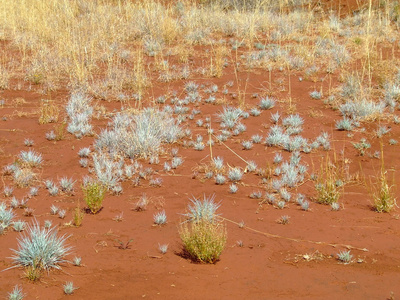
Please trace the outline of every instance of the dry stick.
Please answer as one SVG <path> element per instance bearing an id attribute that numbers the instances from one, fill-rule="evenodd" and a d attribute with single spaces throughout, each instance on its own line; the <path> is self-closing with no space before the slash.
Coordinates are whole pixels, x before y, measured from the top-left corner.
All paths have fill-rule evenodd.
<path id="1" fill-rule="evenodd" d="M 369 0 L 368 14 L 367 29 L 367 36 L 366 49 L 367 53 L 368 71 L 369 87 L 371 90 L 372 83 L 371 66 L 370 47 L 369 42 L 370 44 L 370 31 L 371 23 L 372 5 L 372 0 Z"/>
<path id="2" fill-rule="evenodd" d="M 320 245 L 324 245 L 331 246 L 335 248 L 339 247 L 343 247 L 348 249 L 351 250 L 357 250 L 365 252 L 366 252 L 370 251 L 366 248 L 361 248 L 350 245 L 337 243 L 339 244 L 331 243 L 314 241 L 301 239 L 292 238 L 278 235 L 260 231 L 246 226 L 244 228 L 257 233 L 264 235 L 268 237 L 283 239 L 296 242 L 305 242 Z M 219 216 L 219 218 L 237 225 L 239 226 L 239 223 L 236 222 L 232 220 Z"/>
<path id="3" fill-rule="evenodd" d="M 215 138 L 228 149 L 239 158 L 244 162 L 247 164 L 249 163 L 239 155 L 233 150 L 223 142 L 217 137 L 214 134 L 210 133 L 214 138 Z"/>
<path id="4" fill-rule="evenodd" d="M 210 120 L 209 125 L 210 123 L 210 128 L 208 128 L 209 139 L 209 143 L 210 153 L 211 161 L 213 158 L 212 143 L 212 136 L 211 138 L 212 133 L 211 124 L 211 117 L 210 115 Z"/>

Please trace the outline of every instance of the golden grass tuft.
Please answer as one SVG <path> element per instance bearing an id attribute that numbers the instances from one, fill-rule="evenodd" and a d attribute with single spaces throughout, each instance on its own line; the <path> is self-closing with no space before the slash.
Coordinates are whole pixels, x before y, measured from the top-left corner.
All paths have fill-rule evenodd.
<path id="1" fill-rule="evenodd" d="M 343 182 L 341 181 L 339 168 L 336 159 L 332 162 L 328 154 L 325 159 L 322 160 L 317 182 L 316 187 L 317 195 L 316 199 L 318 203 L 331 205 L 330 204 L 338 202 L 338 201 L 342 194 L 342 188 Z"/>
<path id="2" fill-rule="evenodd" d="M 51 100 L 46 100 L 42 99 L 40 105 L 40 109 L 39 124 L 54 123 L 58 121 L 59 111 L 59 109 L 57 105 Z"/>
<path id="3" fill-rule="evenodd" d="M 107 190 L 105 186 L 101 183 L 96 181 L 90 181 L 92 182 L 88 182 L 85 186 L 82 186 L 82 190 L 84 195 L 84 200 L 87 205 L 88 208 L 92 214 L 96 214 L 97 213 L 101 210 L 106 191 Z"/>
<path id="4" fill-rule="evenodd" d="M 184 250 L 184 254 L 190 257 L 194 261 L 202 263 L 209 263 L 213 264 L 217 262 L 225 246 L 227 238 L 226 226 L 221 222 L 216 222 L 200 221 L 198 222 L 185 222 L 180 225 L 179 234 L 183 244 Z"/>
<path id="5" fill-rule="evenodd" d="M 373 207 L 376 211 L 380 213 L 384 212 L 388 213 L 396 206 L 397 206 L 393 191 L 394 185 L 395 184 L 389 185 L 389 181 L 387 175 L 387 171 L 384 165 L 383 153 L 382 151 L 381 165 L 379 177 L 374 180 L 370 179 L 370 193 L 373 200 Z"/>

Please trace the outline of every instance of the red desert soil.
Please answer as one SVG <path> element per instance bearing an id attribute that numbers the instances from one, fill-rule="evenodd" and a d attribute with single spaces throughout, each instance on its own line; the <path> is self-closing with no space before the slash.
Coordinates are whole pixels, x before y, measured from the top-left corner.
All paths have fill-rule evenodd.
<path id="1" fill-rule="evenodd" d="M 291 75 L 291 95 L 295 111 L 305 119 L 303 137 L 313 139 L 325 130 L 331 135 L 332 148 L 336 152 L 339 166 L 348 168 L 348 174 L 355 179 L 345 186 L 340 211 L 331 211 L 330 207 L 311 201 L 315 195 L 314 182 L 308 179 L 291 194 L 304 193 L 311 202 L 309 211 L 304 211 L 293 201 L 282 210 L 249 197 L 252 192 L 263 189 L 260 176 L 253 173 L 245 174 L 237 194 L 229 194 L 229 184 L 216 185 L 214 179 L 204 179 L 200 172 L 202 164 L 210 162 L 210 148 L 197 152 L 180 143 L 164 146 L 165 155 L 160 155 L 160 164 L 150 165 L 143 159 L 143 164 L 154 169 L 156 175 L 164 180 L 161 187 L 150 187 L 146 179 L 136 186 L 129 181 L 122 182 L 123 192 L 120 196 L 107 194 L 101 211 L 97 215 L 85 214 L 82 226 L 77 228 L 66 225 L 72 218 L 74 209 L 83 197 L 80 187 L 83 176 L 88 174 L 88 170 L 80 166 L 77 152 L 83 147 L 93 147 L 94 137 L 76 138 L 66 132 L 64 139 L 55 142 L 46 140 L 45 134 L 60 124 L 38 124 L 38 112 L 43 95 L 36 91 L 26 92 L 11 90 L 0 91 L 0 98 L 6 99 L 6 104 L 0 108 L 0 118 L 7 117 L 0 124 L 0 167 L 13 163 L 21 150 L 29 150 L 24 144 L 26 137 L 35 141 L 32 149 L 42 154 L 44 162 L 39 171 L 39 194 L 28 201 L 28 206 L 34 209 L 33 217 L 24 216 L 23 209 L 18 209 L 16 218 L 29 222 L 50 220 L 59 227 L 59 234 L 72 235 L 66 242 L 74 248 L 68 259 L 78 256 L 82 257 L 82 266 L 64 265 L 61 270 L 53 270 L 44 274 L 40 281 L 33 283 L 24 278 L 22 268 L 12 268 L 0 273 L 0 297 L 4 297 L 17 284 L 21 285 L 28 299 L 63 299 L 67 297 L 78 299 L 356 299 L 382 299 L 400 295 L 400 254 L 399 250 L 400 224 L 398 210 L 390 213 L 373 212 L 371 197 L 362 176 L 377 175 L 381 160 L 368 156 L 359 156 L 351 143 L 360 139 L 360 132 L 355 132 L 351 139 L 343 132 L 335 130 L 335 120 L 340 119 L 340 113 L 326 106 L 322 101 L 311 99 L 309 93 L 318 87 L 328 91 L 329 83 L 299 82 L 296 72 Z M 191 198 L 213 195 L 221 205 L 218 211 L 225 220 L 229 240 L 219 262 L 213 265 L 193 263 L 181 255 L 182 249 L 178 229 Z M 212 156 L 222 156 L 229 165 L 245 168 L 245 164 L 234 152 L 264 168 L 270 165 L 278 148 L 255 143 L 250 151 L 242 150 L 241 141 L 249 140 L 256 132 L 265 138 L 271 125 L 270 113 L 288 111 L 288 102 L 281 102 L 271 110 L 262 112 L 259 117 L 251 117 L 245 121 L 247 130 L 230 144 L 231 151 L 225 145 L 216 143 L 212 148 Z M 265 71 L 242 72 L 238 80 L 229 66 L 221 78 L 194 79 L 197 84 L 218 84 L 217 98 L 226 98 L 226 103 L 237 106 L 238 101 L 233 94 L 248 80 L 246 94 L 251 95 L 259 92 L 259 88 L 269 84 Z M 9 229 L 0 239 L 0 270 L 12 267 L 12 249 L 17 249 L 18 232 Z M 77 180 L 74 195 L 50 196 L 43 183 L 47 178 L 58 182 L 63 176 Z M 383 137 L 385 163 L 387 168 L 398 168 L 400 161 L 398 153 L 399 146 L 387 146 L 389 138 L 400 138 L 400 126 L 393 126 L 390 134 Z M 169 149 L 177 147 L 185 163 L 169 174 L 163 172 L 163 162 L 170 160 Z M 203 104 L 199 104 L 202 118 L 211 117 L 212 128 L 219 128 L 217 113 L 222 110 L 222 105 Z M 308 165 L 308 174 L 318 171 L 321 158 L 327 154 L 323 150 L 310 154 L 302 154 L 302 162 Z M 170 91 L 182 91 L 185 81 L 179 81 L 172 84 L 155 83 L 152 92 L 155 97 Z M 163 209 L 167 212 L 168 222 L 163 226 L 153 226 L 153 215 Z M 151 199 L 147 210 L 139 212 L 133 209 L 143 192 Z M 336 258 L 338 251 L 350 249 L 354 261 L 349 264 L 340 263 Z M 49 214 L 52 203 L 68 211 L 65 220 Z M 72 296 L 64 295 L 61 285 L 70 280 L 79 288 Z M 64 106 L 68 98 L 68 91 L 58 91 L 50 95 L 57 103 Z M 118 110 L 124 105 L 119 102 L 97 101 L 109 111 Z M 94 121 L 96 135 L 105 127 L 111 118 L 101 118 Z M 199 133 L 206 137 L 207 128 L 196 126 L 195 121 L 189 123 L 194 136 Z M 28 194 L 29 188 L 14 188 L 14 195 L 19 200 Z M 370 153 L 381 150 L 379 139 L 371 139 Z M 235 82 L 228 95 L 222 95 L 222 86 L 230 81 Z M 258 105 L 259 98 L 247 97 L 246 109 Z M 277 95 L 277 99 L 287 99 L 288 89 L 286 77 L 283 91 Z M 10 176 L 2 176 L 2 186 L 14 186 Z M 291 216 L 289 224 L 283 225 L 276 221 L 283 215 Z M 366 132 L 372 136 L 377 124 L 366 123 Z M 158 250 L 158 244 L 169 244 L 168 252 L 163 255 Z M 272 81 L 277 82 L 285 76 L 277 72 L 272 74 Z M 133 239 L 127 249 L 120 249 L 119 242 L 125 243 Z M 123 212 L 123 220 L 118 222 L 114 218 Z M 290 153 L 282 151 L 285 160 L 290 157 Z M 350 2 L 342 1 L 343 5 L 352 7 Z M 0 201 L 10 201 L 1 194 Z M 238 226 L 243 220 L 245 227 Z"/>

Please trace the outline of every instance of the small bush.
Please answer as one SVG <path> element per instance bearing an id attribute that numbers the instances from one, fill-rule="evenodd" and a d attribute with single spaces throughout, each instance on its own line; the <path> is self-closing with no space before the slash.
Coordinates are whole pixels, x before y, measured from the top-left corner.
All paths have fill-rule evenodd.
<path id="1" fill-rule="evenodd" d="M 29 167 L 25 168 L 26 167 L 21 168 L 17 167 L 14 171 L 12 175 L 13 175 L 13 179 L 17 186 L 20 187 L 29 187 L 37 178 L 37 174 L 30 168 Z"/>
<path id="2" fill-rule="evenodd" d="M 104 199 L 106 190 L 106 187 L 101 183 L 97 181 L 88 181 L 82 188 L 82 189 L 84 196 L 84 200 L 88 207 L 91 213 L 94 214 L 98 213 L 102 207 L 102 203 Z"/>
<path id="3" fill-rule="evenodd" d="M 26 225 L 26 223 L 27 222 L 19 220 L 21 221 L 17 221 L 13 222 L 13 229 L 18 232 L 20 232 L 24 230 Z"/>
<path id="4" fill-rule="evenodd" d="M 93 108 L 91 105 L 91 99 L 82 93 L 80 92 L 73 92 L 66 106 L 66 110 L 70 120 L 70 123 L 68 124 L 67 131 L 73 134 L 78 138 L 82 138 L 83 136 L 92 134 L 92 126 L 89 122 L 93 113 Z"/>
<path id="5" fill-rule="evenodd" d="M 212 160 L 212 164 L 215 169 L 218 170 L 222 170 L 224 166 L 224 160 L 223 158 L 218 156 L 219 157 L 214 157 Z"/>
<path id="6" fill-rule="evenodd" d="M 7 187 L 4 187 L 3 193 L 5 197 L 11 197 L 13 194 L 14 188 L 12 187 L 5 186 Z"/>
<path id="7" fill-rule="evenodd" d="M 238 186 L 237 185 L 233 183 L 233 185 L 232 183 L 229 187 L 229 191 L 232 195 L 233 194 L 237 193 L 238 189 Z"/>
<path id="8" fill-rule="evenodd" d="M 280 217 L 277 221 L 277 223 L 284 225 L 289 224 L 290 218 L 290 216 L 286 215 L 284 215 Z"/>
<path id="9" fill-rule="evenodd" d="M 243 150 L 250 150 L 253 146 L 253 142 L 251 141 L 243 141 L 242 144 Z"/>
<path id="10" fill-rule="evenodd" d="M 371 144 L 364 138 L 361 138 L 359 143 L 352 143 L 355 149 L 357 149 L 359 151 L 359 155 L 362 156 L 364 156 L 367 149 L 371 148 Z"/>
<path id="11" fill-rule="evenodd" d="M 216 263 L 218 260 L 225 246 L 227 238 L 227 234 L 225 226 L 221 223 L 215 222 L 199 221 L 201 222 L 192 222 L 190 223 L 186 222 L 181 225 L 179 232 L 183 245 L 185 254 L 189 256 L 192 260 L 204 263 Z"/>
<path id="12" fill-rule="evenodd" d="M 335 203 L 331 203 L 331 210 L 334 211 L 339 211 L 340 209 L 340 204 L 337 202 L 333 202 Z"/>

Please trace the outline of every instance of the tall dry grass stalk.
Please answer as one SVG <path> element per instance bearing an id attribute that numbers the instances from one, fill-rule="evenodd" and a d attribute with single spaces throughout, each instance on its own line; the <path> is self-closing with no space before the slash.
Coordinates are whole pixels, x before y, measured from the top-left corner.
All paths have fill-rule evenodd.
<path id="1" fill-rule="evenodd" d="M 77 0 L 62 1 L 54 0 L 0 0 L 0 18 L 3 22 L 0 26 L 0 38 L 9 41 L 9 47 L 20 55 L 13 69 L 7 69 L 12 58 L 6 57 L 6 61 L 0 63 L 0 87 L 7 88 L 9 79 L 16 76 L 51 91 L 65 85 L 71 89 L 84 88 L 100 98 L 121 99 L 134 93 L 140 97 L 145 94 L 149 84 L 150 71 L 164 72 L 168 78 L 178 79 L 178 76 L 169 76 L 170 69 L 165 69 L 161 61 L 168 61 L 172 46 L 176 48 L 180 63 L 188 64 L 190 53 L 195 45 L 203 45 L 211 49 L 210 74 L 219 78 L 223 73 L 224 58 L 230 54 L 231 41 L 239 43 L 242 48 L 235 60 L 243 65 L 242 53 L 253 53 L 255 43 L 277 47 L 272 53 L 273 58 L 252 63 L 266 69 L 274 70 L 296 59 L 303 59 L 305 67 L 313 65 L 317 61 L 327 66 L 332 62 L 332 54 L 319 42 L 324 40 L 349 47 L 356 32 L 366 43 L 363 51 L 365 76 L 371 81 L 373 66 L 371 62 L 377 44 L 397 34 L 390 17 L 388 6 L 381 12 L 370 4 L 367 11 L 353 17 L 363 21 L 344 20 L 351 31 L 350 35 L 333 30 L 316 15 L 310 0 L 214 0 L 194 1 L 182 1 L 178 3 L 155 1 L 126 1 L 104 0 L 87 1 Z M 155 59 L 159 62 L 155 64 L 149 54 L 151 43 L 157 46 Z M 357 52 L 353 51 L 352 56 L 358 56 Z"/>
<path id="2" fill-rule="evenodd" d="M 51 100 L 43 100 L 43 98 L 40 102 L 40 110 L 39 123 L 42 124 L 50 123 L 54 123 L 58 121 L 59 113 L 59 109 L 57 105 Z"/>
<path id="3" fill-rule="evenodd" d="M 326 158 L 321 161 L 320 171 L 318 176 L 318 180 L 316 185 L 317 197 L 317 202 L 323 204 L 330 204 L 338 202 L 343 192 L 343 183 L 341 177 L 341 171 L 337 163 L 336 154 L 333 161 L 327 154 Z"/>
<path id="4" fill-rule="evenodd" d="M 384 162 L 383 148 L 381 144 L 381 163 L 380 172 L 379 176 L 375 178 L 375 180 L 370 179 L 369 190 L 371 196 L 373 200 L 373 206 L 376 211 L 380 213 L 385 212 L 387 213 L 397 206 L 395 197 L 393 192 L 394 186 L 395 188 L 394 181 L 394 175 L 393 178 L 393 184 L 389 184 L 387 173 Z"/>

